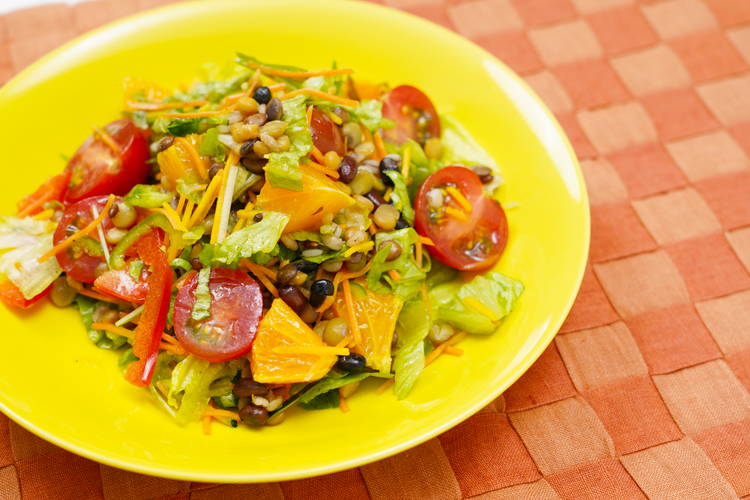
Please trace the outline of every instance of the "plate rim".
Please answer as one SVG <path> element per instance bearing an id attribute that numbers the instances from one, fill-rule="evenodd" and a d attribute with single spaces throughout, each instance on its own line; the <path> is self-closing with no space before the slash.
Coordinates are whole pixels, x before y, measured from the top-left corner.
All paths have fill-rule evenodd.
<path id="1" fill-rule="evenodd" d="M 308 467 L 294 471 L 266 472 L 262 476 L 184 471 L 154 464 L 148 465 L 93 448 L 87 444 L 61 438 L 15 413 L 0 400 L 0 412 L 33 434 L 65 450 L 94 461 L 120 469 L 151 476 L 180 480 L 227 483 L 265 483 L 314 477 L 351 469 L 387 458 L 417 446 L 445 432 L 471 417 L 504 392 L 520 378 L 542 354 L 556 336 L 568 315 L 578 295 L 588 263 L 591 235 L 591 217 L 589 197 L 578 158 L 566 134 L 555 116 L 544 102 L 520 76 L 495 56 L 479 45 L 451 30 L 413 14 L 390 7 L 365 1 L 347 0 L 324 0 L 329 3 L 359 4 L 362 9 L 388 10 L 391 14 L 410 18 L 412 22 L 428 25 L 457 42 L 467 44 L 484 53 L 485 58 L 500 66 L 507 75 L 511 76 L 540 107 L 563 141 L 576 173 L 576 179 L 581 192 L 581 203 L 583 207 L 584 241 L 581 242 L 584 249 L 575 281 L 575 293 L 568 299 L 564 313 L 557 322 L 548 324 L 543 334 L 514 368 L 514 374 L 483 398 L 454 417 L 447 420 L 429 430 L 395 445 L 387 445 L 384 449 L 326 465 Z M 26 67 L 15 75 L 0 88 L 0 99 L 35 71 L 81 44 L 86 44 L 89 39 L 150 17 L 162 15 L 171 11 L 190 10 L 201 4 L 215 4 L 214 0 L 191 0 L 161 6 L 126 16 L 105 24 L 70 40 L 49 52 Z M 221 0 L 226 4 L 241 4 L 248 0 Z M 276 0 L 280 3 L 299 3 L 299 0 Z"/>

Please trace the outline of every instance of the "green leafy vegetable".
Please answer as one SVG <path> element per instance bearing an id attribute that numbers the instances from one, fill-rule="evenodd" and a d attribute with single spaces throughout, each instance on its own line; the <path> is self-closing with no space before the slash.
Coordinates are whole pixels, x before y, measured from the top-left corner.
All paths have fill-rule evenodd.
<path id="1" fill-rule="evenodd" d="M 369 372 L 351 373 L 351 374 L 332 369 L 326 376 L 316 383 L 314 387 L 305 393 L 300 399 L 300 403 L 308 403 L 320 395 L 341 387 L 353 382 L 360 381 L 371 375 Z"/>
<path id="2" fill-rule="evenodd" d="M 278 212 L 267 212 L 261 221 L 252 224 L 232 234 L 221 243 L 213 248 L 212 262 L 232 266 L 242 258 L 251 258 L 257 254 L 269 254 L 275 249 L 283 231 L 290 218 L 288 215 Z"/>
<path id="3" fill-rule="evenodd" d="M 338 391 L 330 391 L 318 395 L 317 397 L 305 403 L 300 402 L 299 406 L 304 409 L 309 411 L 330 409 L 339 407 L 340 403 L 340 399 Z"/>
<path id="4" fill-rule="evenodd" d="M 392 181 L 394 186 L 391 196 L 391 200 L 395 208 L 397 208 L 401 213 L 402 218 L 413 227 L 415 214 L 407 189 L 407 180 L 400 172 L 392 171 L 387 171 L 386 174 Z"/>
<path id="5" fill-rule="evenodd" d="M 124 197 L 123 202 L 129 205 L 144 208 L 158 208 L 162 207 L 163 203 L 169 203 L 175 196 L 174 192 L 162 192 L 160 185 L 142 185 L 140 184 L 133 187 L 128 194 Z"/>
<path id="6" fill-rule="evenodd" d="M 191 314 L 192 319 L 197 322 L 211 317 L 210 306 L 211 308 L 211 296 L 209 286 L 211 267 L 205 267 L 198 272 L 198 283 L 196 288 L 194 294 L 196 300 L 193 307 Z"/>
<path id="7" fill-rule="evenodd" d="M 96 330 L 91 327 L 93 323 L 93 315 L 96 309 L 101 306 L 111 307 L 110 305 L 102 301 L 98 301 L 81 295 L 76 295 L 75 304 L 78 309 L 90 340 L 99 348 L 113 350 L 122 346 L 127 342 L 127 338 L 125 337 L 100 330 Z"/>
<path id="8" fill-rule="evenodd" d="M 409 175 L 412 182 L 408 187 L 408 191 L 412 199 L 414 199 L 419 189 L 425 180 L 433 173 L 442 168 L 442 164 L 438 161 L 434 159 L 428 159 L 419 143 L 409 138 L 398 153 L 403 157 L 406 149 L 410 149 L 410 162 Z"/>
<path id="9" fill-rule="evenodd" d="M 367 275 L 368 288 L 372 291 L 378 293 L 395 293 L 404 303 L 416 294 L 424 281 L 429 267 L 421 271 L 411 258 L 413 246 L 420 237 L 413 228 L 406 228 L 397 231 L 377 233 L 375 240 L 375 248 L 379 248 L 383 242 L 392 241 L 397 242 L 401 247 L 403 253 L 396 259 L 387 263 L 386 259 L 390 250 L 390 245 L 386 245 L 383 249 L 379 250 L 373 260 L 373 265 Z M 393 281 L 386 271 L 395 270 L 401 275 L 401 281 Z"/>
<path id="10" fill-rule="evenodd" d="M 118 367 L 122 369 L 123 373 L 127 368 L 127 366 L 133 362 L 140 360 L 133 352 L 133 348 L 130 348 L 121 355 L 118 360 Z"/>
<path id="11" fill-rule="evenodd" d="M 306 118 L 306 108 L 305 104 L 307 96 L 301 95 L 284 101 L 282 120 L 288 124 L 285 134 L 290 138 L 290 150 L 282 153 L 271 153 L 267 155 L 266 176 L 272 186 L 299 192 L 302 191 L 302 174 L 299 168 L 301 158 L 312 151 L 312 138 Z"/>
<path id="12" fill-rule="evenodd" d="M 302 173 L 299 167 L 301 155 L 293 152 L 284 152 L 282 153 L 272 153 L 267 155 L 268 161 L 266 168 L 266 177 L 273 187 L 275 187 L 300 192 L 303 190 L 302 177 Z"/>
<path id="13" fill-rule="evenodd" d="M 395 383 L 394 390 L 399 400 L 405 399 L 424 367 L 425 350 L 423 342 L 427 335 L 431 326 L 429 314 L 422 300 L 414 299 L 405 304 L 400 313 L 397 322 L 401 329 L 400 340 L 400 347 L 394 356 L 393 367 L 395 374 Z"/>
<path id="14" fill-rule="evenodd" d="M 216 128 L 212 128 L 207 131 L 203 140 L 197 151 L 200 155 L 216 157 L 219 161 L 223 160 L 225 153 L 225 149 L 218 139 L 218 131 Z"/>
<path id="15" fill-rule="evenodd" d="M 215 381 L 227 377 L 233 377 L 241 366 L 241 362 L 237 360 L 231 362 L 213 363 L 203 360 L 192 355 L 189 355 L 172 370 L 171 382 L 168 395 L 168 401 L 171 406 L 179 408 L 176 414 L 177 422 L 182 423 L 187 423 L 198 419 L 207 408 L 209 399 L 217 394 L 212 394 L 212 385 Z M 178 393 L 182 393 L 181 398 Z"/>
<path id="16" fill-rule="evenodd" d="M 39 263 L 38 259 L 53 248 L 53 233 L 48 233 L 39 237 L 36 243 L 18 247 L 3 254 L 0 258 L 0 272 L 5 273 L 8 277 L 20 290 L 26 299 L 31 299 L 42 292 L 63 272 L 56 258 L 47 259 L 44 263 Z"/>

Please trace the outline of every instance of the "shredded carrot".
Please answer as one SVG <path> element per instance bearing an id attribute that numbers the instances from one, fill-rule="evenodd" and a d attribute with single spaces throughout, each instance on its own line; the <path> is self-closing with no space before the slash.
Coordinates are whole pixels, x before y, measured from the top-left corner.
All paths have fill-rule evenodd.
<path id="1" fill-rule="evenodd" d="M 375 226 L 375 224 L 370 224 L 368 230 L 373 237 L 376 233 L 377 235 L 377 229 Z"/>
<path id="2" fill-rule="evenodd" d="M 174 102 L 166 103 L 145 103 L 132 101 L 128 101 L 126 106 L 132 110 L 151 111 L 158 111 L 170 109 L 193 107 L 200 107 L 206 105 L 207 101 Z"/>
<path id="3" fill-rule="evenodd" d="M 168 391 L 163 381 L 159 380 L 156 384 L 157 389 L 159 390 L 162 395 L 166 398 L 168 397 Z"/>
<path id="4" fill-rule="evenodd" d="M 75 241 L 87 235 L 97 227 L 104 219 L 107 215 L 115 200 L 115 196 L 111 194 L 108 200 L 99 216 L 83 229 L 72 235 L 56 245 L 48 252 L 38 259 L 38 263 L 43 263 L 52 257 L 65 250 Z"/>
<path id="5" fill-rule="evenodd" d="M 108 331 L 115 334 L 123 336 L 127 338 L 134 339 L 134 332 L 125 328 L 119 327 L 115 325 L 110 323 L 105 323 L 95 322 L 91 325 L 91 329 Z"/>
<path id="6" fill-rule="evenodd" d="M 322 266 L 318 266 L 318 267 L 315 278 L 316 281 L 320 279 L 321 279 L 322 275 L 324 270 Z"/>
<path id="7" fill-rule="evenodd" d="M 231 112 L 234 108 L 226 108 L 222 110 L 211 111 L 207 111 L 190 113 L 165 113 L 162 118 L 169 119 L 175 118 L 186 119 L 219 116 Z"/>
<path id="8" fill-rule="evenodd" d="M 183 194 L 184 195 L 180 195 L 176 212 L 178 216 L 179 221 L 179 217 L 182 212 L 182 210 L 184 207 L 186 199 L 185 195 Z"/>
<path id="9" fill-rule="evenodd" d="M 194 209 L 195 205 L 194 201 L 188 199 L 182 219 L 182 221 L 183 225 L 187 225 L 191 217 L 193 209 Z"/>
<path id="10" fill-rule="evenodd" d="M 204 435 L 210 435 L 211 433 L 211 427 L 212 417 L 209 415 L 204 415 L 203 420 L 203 431 Z"/>
<path id="11" fill-rule="evenodd" d="M 415 245 L 416 253 L 416 261 L 417 265 L 420 270 L 423 268 L 423 259 L 422 261 L 423 254 L 422 256 L 423 251 L 422 242 L 418 240 Z"/>
<path id="12" fill-rule="evenodd" d="M 356 344 L 359 344 L 361 340 L 360 332 L 358 322 L 355 313 L 353 305 L 353 299 L 351 293 L 351 289 L 348 278 L 343 283 L 344 296 L 352 330 L 354 340 Z"/>
<path id="13" fill-rule="evenodd" d="M 445 347 L 443 352 L 450 355 L 457 356 L 459 357 L 463 355 L 464 351 L 462 349 L 451 346 L 446 346 L 448 347 Z"/>
<path id="14" fill-rule="evenodd" d="M 269 90 L 273 93 L 278 91 L 283 90 L 286 88 L 286 83 L 282 82 L 283 83 L 279 83 L 272 85 L 268 86 Z"/>
<path id="15" fill-rule="evenodd" d="M 394 269 L 388 271 L 387 272 L 391 278 L 392 280 L 396 282 L 401 281 L 402 277 L 398 271 Z"/>
<path id="16" fill-rule="evenodd" d="M 34 217 L 35 220 L 47 220 L 51 218 L 54 214 L 55 210 L 51 208 L 38 213 Z"/>
<path id="17" fill-rule="evenodd" d="M 308 126 L 311 124 L 312 114 L 313 110 L 313 106 L 312 105 L 307 107 L 306 118 Z M 315 149 L 317 148 L 313 147 L 313 151 L 315 151 Z M 319 150 L 318 153 L 320 153 Z"/>
<path id="18" fill-rule="evenodd" d="M 253 76 L 252 81 L 251 79 L 248 83 L 248 88 L 246 94 L 248 96 L 252 96 L 253 92 L 260 82 L 261 75 L 261 71 L 262 70 L 258 69 Z"/>
<path id="19" fill-rule="evenodd" d="M 486 317 L 491 321 L 495 321 L 498 319 L 493 311 L 475 298 L 470 296 L 462 298 L 462 301 L 466 306 L 482 315 Z"/>
<path id="20" fill-rule="evenodd" d="M 91 126 L 94 131 L 94 135 L 103 141 L 115 154 L 119 155 L 120 151 L 121 151 L 120 147 L 114 139 L 104 130 L 94 125 Z"/>
<path id="21" fill-rule="evenodd" d="M 187 227 L 192 227 L 201 222 L 208 212 L 216 198 L 224 176 L 224 170 L 222 169 L 217 174 L 210 183 L 200 202 L 191 217 Z"/>
<path id="22" fill-rule="evenodd" d="M 205 179 L 209 177 L 204 164 L 199 154 L 191 142 L 186 139 L 182 137 L 178 137 L 174 140 L 183 146 L 187 151 L 190 157 L 192 162 L 196 167 L 201 177 Z"/>
<path id="23" fill-rule="evenodd" d="M 209 416 L 217 418 L 227 418 L 237 420 L 238 422 L 241 420 L 239 415 L 236 413 L 227 410 L 212 408 L 204 411 L 203 416 Z"/>
<path id="24" fill-rule="evenodd" d="M 455 335 L 446 341 L 445 344 L 452 346 L 459 342 L 461 340 L 468 335 L 468 331 L 463 331 Z"/>
<path id="25" fill-rule="evenodd" d="M 432 246 L 436 245 L 434 243 L 434 242 L 430 239 L 426 237 L 420 236 L 418 241 L 425 245 Z"/>
<path id="26" fill-rule="evenodd" d="M 374 141 L 377 155 L 374 159 L 378 161 L 382 160 L 387 154 L 382 136 L 379 131 L 374 134 Z"/>
<path id="27" fill-rule="evenodd" d="M 344 252 L 344 257 L 347 258 L 356 253 L 361 252 L 367 252 L 373 248 L 375 243 L 371 240 L 353 246 Z"/>
<path id="28" fill-rule="evenodd" d="M 288 354 L 295 355 L 312 354 L 321 356 L 332 355 L 340 355 L 344 356 L 349 354 L 349 349 L 326 346 L 315 346 L 302 345 L 298 346 L 284 346 L 274 347 L 273 351 L 278 354 Z"/>
<path id="29" fill-rule="evenodd" d="M 287 100 L 300 95 L 309 95 L 338 104 L 349 107 L 358 108 L 360 105 L 359 101 L 343 98 L 325 93 L 321 91 L 310 89 L 306 89 L 299 89 L 286 94 L 279 99 L 282 100 Z"/>
<path id="30" fill-rule="evenodd" d="M 275 298 L 279 297 L 278 291 L 275 286 L 271 283 L 267 276 L 266 276 L 262 274 L 260 275 L 256 275 L 258 278 L 264 285 L 267 289 Z"/>
<path id="31" fill-rule="evenodd" d="M 469 220 L 465 213 L 462 211 L 453 207 L 449 206 L 445 208 L 445 212 L 449 215 L 455 218 L 460 221 L 465 222 L 469 222 Z"/>
<path id="32" fill-rule="evenodd" d="M 320 151 L 317 147 L 313 146 L 312 153 L 313 158 L 320 163 L 324 163 L 324 157 Z"/>
<path id="33" fill-rule="evenodd" d="M 251 62 L 246 63 L 252 68 L 258 68 L 263 71 L 263 73 L 274 76 L 280 76 L 290 78 L 306 78 L 318 76 L 330 76 L 345 75 L 354 73 L 354 70 L 350 68 L 344 68 L 324 70 L 308 72 L 309 71 L 294 71 L 280 70 L 256 64 L 256 63 Z"/>
<path id="34" fill-rule="evenodd" d="M 349 408 L 344 397 L 342 396 L 340 392 L 339 391 L 339 396 L 340 402 L 339 407 L 343 413 L 349 413 Z"/>
<path id="35" fill-rule="evenodd" d="M 434 361 L 444 350 L 444 349 L 449 346 L 445 343 L 442 343 L 433 351 L 425 358 L 425 361 L 424 366 L 426 367 Z"/>
<path id="36" fill-rule="evenodd" d="M 345 280 L 358 278 L 370 271 L 374 261 L 374 256 L 367 265 L 361 270 L 354 272 L 338 272 L 334 278 L 334 293 L 326 298 L 321 306 L 315 312 L 321 313 L 327 310 L 334 302 L 338 285 Z"/>
<path id="37" fill-rule="evenodd" d="M 333 296 L 328 296 L 317 310 L 315 311 L 320 313 L 321 315 L 333 304 L 334 300 L 335 300 Z"/>
<path id="38" fill-rule="evenodd" d="M 21 218 L 25 217 L 41 206 L 52 198 L 54 194 L 52 191 L 49 191 L 43 195 L 40 199 L 34 202 L 28 206 L 18 214 L 18 217 Z"/>
<path id="39" fill-rule="evenodd" d="M 170 222 L 174 229 L 183 231 L 187 229 L 185 227 L 182 223 L 179 216 L 175 210 L 170 206 L 168 202 L 164 202 L 161 209 L 158 210 L 166 216 Z"/>
<path id="40" fill-rule="evenodd" d="M 257 276 L 264 275 L 270 278 L 274 281 L 277 281 L 277 273 L 274 271 L 263 266 L 258 265 L 252 262 L 245 258 L 240 260 L 240 264 L 244 265 L 248 270 Z"/>
<path id="41" fill-rule="evenodd" d="M 329 169 L 324 166 L 314 162 L 310 162 L 306 164 L 306 165 L 322 173 L 335 179 L 337 179 L 340 177 L 338 172 L 334 170 Z"/>
<path id="42" fill-rule="evenodd" d="M 381 386 L 380 385 L 376 391 L 376 395 L 379 396 L 392 386 L 395 382 L 395 378 L 389 378 L 391 379 L 387 379 Z"/>
<path id="43" fill-rule="evenodd" d="M 402 159 L 402 174 L 404 178 L 409 179 L 409 175 L 411 159 L 411 147 L 406 147 Z"/>
<path id="44" fill-rule="evenodd" d="M 373 137 L 371 133 L 368 128 L 363 125 L 365 124 L 360 123 L 360 128 L 362 131 L 363 136 L 363 140 L 366 142 L 374 143 L 374 141 Z"/>

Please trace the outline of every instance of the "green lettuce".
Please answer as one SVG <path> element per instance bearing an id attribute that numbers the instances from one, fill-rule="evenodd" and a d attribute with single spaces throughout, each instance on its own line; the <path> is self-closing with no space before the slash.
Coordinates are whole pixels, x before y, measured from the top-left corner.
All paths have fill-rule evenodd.
<path id="1" fill-rule="evenodd" d="M 402 252 L 400 256 L 392 261 L 386 261 L 390 248 L 390 244 L 379 250 L 373 259 L 373 264 L 367 275 L 367 283 L 370 290 L 377 293 L 395 293 L 404 303 L 416 294 L 424 281 L 429 267 L 420 270 L 411 257 L 413 246 L 420 237 L 413 228 L 406 228 L 396 231 L 378 233 L 375 238 L 375 248 L 379 248 L 382 243 L 388 241 L 395 241 L 401 246 Z M 401 276 L 401 281 L 393 281 L 387 273 L 390 270 L 397 270 Z"/>
<path id="2" fill-rule="evenodd" d="M 431 326 L 430 316 L 422 300 L 414 299 L 405 304 L 400 313 L 397 322 L 400 327 L 399 340 L 400 345 L 393 358 L 393 369 L 395 373 L 395 380 L 394 391 L 399 400 L 405 399 L 417 378 L 424 368 L 425 356 L 424 340 L 428 333 Z"/>
<path id="3" fill-rule="evenodd" d="M 196 300 L 193 306 L 191 314 L 192 319 L 197 322 L 211 317 L 210 306 L 211 308 L 211 296 L 209 287 L 209 283 L 211 271 L 211 267 L 205 267 L 198 272 L 198 283 L 196 288 L 194 294 Z"/>
<path id="4" fill-rule="evenodd" d="M 207 156 L 216 157 L 217 160 L 222 161 L 225 155 L 225 149 L 218 139 L 218 130 L 215 128 L 211 128 L 206 133 L 202 142 L 197 151 L 201 156 Z"/>
<path id="5" fill-rule="evenodd" d="M 394 171 L 387 171 L 386 175 L 390 178 L 394 185 L 391 195 L 391 200 L 395 208 L 396 208 L 401 212 L 401 216 L 409 225 L 413 226 L 415 215 L 413 207 L 407 189 L 407 180 L 401 173 Z"/>
<path id="6" fill-rule="evenodd" d="M 267 155 L 268 161 L 265 167 L 267 180 L 274 187 L 300 192 L 303 190 L 302 177 L 302 173 L 299 167 L 301 155 L 294 152 L 285 152 L 281 153 L 271 153 Z"/>
<path id="7" fill-rule="evenodd" d="M 267 212 L 260 222 L 256 222 L 233 233 L 220 244 L 215 245 L 211 259 L 212 263 L 218 263 L 228 266 L 232 266 L 242 258 L 251 258 L 257 254 L 271 254 L 278 246 L 278 242 L 290 218 L 288 215 L 278 212 Z"/>
<path id="8" fill-rule="evenodd" d="M 161 191 L 160 185 L 142 185 L 140 184 L 133 187 L 128 194 L 124 197 L 123 202 L 129 205 L 144 208 L 161 208 L 164 203 L 169 203 L 175 196 L 174 192 L 166 192 Z"/>
<path id="9" fill-rule="evenodd" d="M 307 408 L 304 406 L 311 403 L 320 396 L 331 391 L 338 393 L 335 390 L 350 383 L 360 381 L 371 375 L 369 372 L 351 373 L 346 373 L 333 368 L 324 378 L 319 381 L 298 400 L 302 407 L 308 409 L 326 409 L 321 407 Z M 336 406 L 339 406 L 337 401 Z"/>
<path id="10" fill-rule="evenodd" d="M 316 107 L 331 109 L 341 107 L 349 113 L 350 121 L 362 123 L 367 129 L 374 133 L 379 129 L 392 129 L 396 124 L 391 120 L 382 117 L 382 101 L 375 99 L 368 99 L 360 101 L 360 107 L 355 108 L 325 101 L 315 101 Z"/>
<path id="11" fill-rule="evenodd" d="M 239 166 L 232 199 L 233 203 L 254 184 L 262 178 L 262 176 L 249 172 L 243 167 Z"/>
<path id="12" fill-rule="evenodd" d="M 495 332 L 497 328 L 497 322 L 512 311 L 524 289 L 522 283 L 496 272 L 490 272 L 485 276 L 476 276 L 471 282 L 464 284 L 453 282 L 441 284 L 430 290 L 429 296 L 435 319 L 441 319 L 462 330 L 477 334 L 490 334 Z M 472 297 L 491 311 L 494 316 L 490 318 L 467 306 L 462 300 L 467 297 Z"/>
<path id="13" fill-rule="evenodd" d="M 40 264 L 38 259 L 53 249 L 53 233 L 48 233 L 39 237 L 36 243 L 30 244 L 16 248 L 5 253 L 0 258 L 0 272 L 5 273 L 8 277 L 20 290 L 26 299 L 31 299 L 45 290 L 63 272 L 56 258 L 50 258 Z"/>
<path id="14" fill-rule="evenodd" d="M 237 360 L 231 362 L 213 363 L 203 360 L 192 355 L 188 355 L 184 360 L 177 364 L 172 372 L 168 396 L 168 403 L 173 407 L 180 407 L 176 413 L 176 418 L 179 423 L 187 423 L 198 419 L 207 408 L 210 398 L 225 395 L 216 393 L 212 389 L 212 384 L 221 379 L 234 376 L 241 365 Z"/>
<path id="15" fill-rule="evenodd" d="M 274 69 L 277 69 L 285 71 L 305 71 L 305 70 L 297 67 L 285 65 L 281 65 L 262 62 L 256 58 L 248 55 L 243 54 L 238 52 L 235 59 L 236 63 L 246 67 L 248 62 L 251 62 L 258 65 Z M 299 79 L 293 79 L 284 77 L 276 76 L 275 79 L 279 81 L 287 84 L 287 89 L 294 90 L 301 88 Z"/>
<path id="16" fill-rule="evenodd" d="M 100 330 L 96 330 L 92 328 L 94 311 L 99 307 L 103 305 L 109 307 L 112 305 L 102 301 L 97 301 L 79 294 L 76 296 L 75 305 L 78 309 L 90 340 L 99 348 L 113 350 L 125 345 L 128 339 L 126 337 Z"/>
<path id="17" fill-rule="evenodd" d="M 406 149 L 410 149 L 410 161 L 409 176 L 412 181 L 408 188 L 408 192 L 412 199 L 416 196 L 417 192 L 425 180 L 433 173 L 442 168 L 442 164 L 438 161 L 427 157 L 419 143 L 409 138 L 402 146 L 398 152 L 403 158 Z"/>
<path id="18" fill-rule="evenodd" d="M 206 183 L 199 175 L 196 170 L 191 169 L 185 172 L 178 180 L 176 189 L 178 194 L 185 195 L 187 199 L 192 201 L 196 204 L 199 203 L 204 193 L 196 188 Z"/>
<path id="19" fill-rule="evenodd" d="M 283 102 L 282 120 L 288 124 L 286 134 L 290 140 L 290 150 L 282 153 L 271 153 L 267 155 L 266 176 L 272 186 L 295 191 L 302 191 L 302 174 L 299 168 L 301 158 L 312 151 L 312 138 L 306 118 L 306 108 L 305 104 L 307 96 L 301 95 Z"/>

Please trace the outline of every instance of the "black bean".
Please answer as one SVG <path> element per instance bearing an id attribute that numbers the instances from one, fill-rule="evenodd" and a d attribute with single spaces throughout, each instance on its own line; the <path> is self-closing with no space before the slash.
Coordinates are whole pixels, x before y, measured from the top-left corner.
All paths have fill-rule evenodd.
<path id="1" fill-rule="evenodd" d="M 272 307 L 273 299 L 274 299 L 270 292 L 265 292 L 262 294 L 263 302 L 263 308 L 265 309 L 269 309 Z"/>
<path id="2" fill-rule="evenodd" d="M 174 142 L 174 137 L 170 136 L 166 136 L 159 141 L 157 145 L 157 150 L 158 152 L 162 152 L 171 147 Z"/>
<path id="3" fill-rule="evenodd" d="M 279 298 L 280 298 L 297 314 L 301 313 L 307 301 L 306 297 L 302 293 L 296 286 L 290 285 L 285 285 L 278 289 Z"/>
<path id="4" fill-rule="evenodd" d="M 278 283 L 282 284 L 286 284 L 290 283 L 294 280 L 298 273 L 297 267 L 293 264 L 288 264 L 277 272 L 277 279 Z"/>
<path id="5" fill-rule="evenodd" d="M 267 86 L 261 86 L 255 90 L 253 94 L 253 98 L 260 104 L 268 104 L 272 97 L 272 94 L 270 90 Z"/>
<path id="6" fill-rule="evenodd" d="M 272 98 L 268 104 L 266 110 L 266 116 L 268 121 L 280 120 L 283 112 L 283 106 L 281 102 L 278 98 Z"/>
<path id="7" fill-rule="evenodd" d="M 251 404 L 246 406 L 240 410 L 239 415 L 244 424 L 257 426 L 262 426 L 268 421 L 269 415 L 267 410 L 263 407 Z"/>
<path id="8" fill-rule="evenodd" d="M 253 380 L 253 377 L 245 377 L 239 379 L 234 385 L 233 390 L 234 394 L 241 398 L 249 398 L 254 395 L 263 397 L 268 394 L 269 390 L 266 386 Z"/>
<path id="9" fill-rule="evenodd" d="M 245 158 L 249 156 L 254 154 L 253 148 L 258 139 L 252 139 L 245 142 L 240 146 L 239 155 L 241 158 Z"/>
<path id="10" fill-rule="evenodd" d="M 261 213 L 259 213 L 254 215 L 253 220 L 255 222 L 261 222 L 263 219 L 263 214 Z"/>
<path id="11" fill-rule="evenodd" d="M 375 210 L 382 205 L 387 204 L 385 200 L 381 195 L 374 191 L 371 191 L 363 196 L 373 203 Z"/>
<path id="12" fill-rule="evenodd" d="M 366 366 L 366 358 L 360 354 L 352 353 L 344 356 L 339 356 L 335 366 L 339 369 L 343 371 L 350 372 L 360 372 L 364 370 Z"/>
<path id="13" fill-rule="evenodd" d="M 400 229 L 404 229 L 410 227 L 408 223 L 402 218 L 401 217 L 397 220 L 396 224 L 395 229 L 400 230 Z"/>
<path id="14" fill-rule="evenodd" d="M 224 163 L 220 162 L 213 162 L 209 170 L 209 178 L 212 179 L 218 174 L 218 172 L 224 168 Z"/>
<path id="15" fill-rule="evenodd" d="M 388 186 L 393 187 L 394 185 L 393 181 L 386 174 L 386 172 L 393 171 L 398 172 L 399 168 L 398 163 L 393 159 L 388 157 L 384 157 L 379 164 L 379 169 L 382 181 L 384 185 Z"/>
<path id="16" fill-rule="evenodd" d="M 332 295 L 334 290 L 333 284 L 330 280 L 324 279 L 320 279 L 313 282 L 310 288 L 310 304 L 316 308 L 320 307 L 326 298 Z"/>
<path id="17" fill-rule="evenodd" d="M 346 184 L 350 183 L 355 177 L 358 171 L 358 167 L 356 159 L 350 155 L 346 155 L 342 160 L 339 167 L 339 180 Z"/>
<path id="18" fill-rule="evenodd" d="M 309 262 L 304 260 L 302 261 L 298 261 L 294 263 L 299 272 L 302 272 L 309 275 L 316 273 L 319 265 L 313 262 Z"/>
<path id="19" fill-rule="evenodd" d="M 193 269 L 196 271 L 200 271 L 204 267 L 199 258 L 195 257 L 190 261 Z"/>

